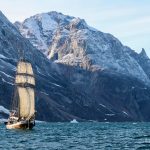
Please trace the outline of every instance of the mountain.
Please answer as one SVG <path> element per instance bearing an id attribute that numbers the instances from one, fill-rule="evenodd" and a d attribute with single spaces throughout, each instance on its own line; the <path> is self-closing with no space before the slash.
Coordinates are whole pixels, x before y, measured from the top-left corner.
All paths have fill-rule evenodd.
<path id="1" fill-rule="evenodd" d="M 55 12 L 51 12 L 49 13 L 39 14 L 35 16 L 31 17 L 30 18 L 25 20 L 23 24 L 19 22 L 15 22 L 16 27 L 19 28 L 22 35 L 30 40 L 33 45 L 39 49 L 44 53 L 47 54 L 47 49 L 48 51 L 49 46 L 52 42 L 52 38 L 54 34 L 58 27 L 58 24 L 64 25 L 64 26 L 68 24 L 73 18 L 73 17 L 66 16 L 60 13 Z"/>
<path id="2" fill-rule="evenodd" d="M 85 69 L 92 70 L 111 70 L 111 71 L 135 77 L 140 80 L 147 84 L 150 83 L 149 73 L 144 69 L 146 68 L 142 65 L 143 57 L 140 58 L 140 54 L 135 53 L 132 49 L 123 45 L 117 38 L 110 34 L 101 32 L 87 25 L 87 23 L 83 19 L 67 16 L 60 13 L 54 12 L 50 12 L 48 13 L 39 14 L 26 19 L 23 23 L 16 22 L 15 24 L 25 38 L 29 39 L 32 44 L 38 49 L 44 53 L 49 59 L 57 63 L 65 64 L 73 66 L 79 66 Z M 129 53 L 134 53 L 138 56 L 138 60 L 133 56 Z M 147 57 L 148 61 L 150 59 Z M 144 55 L 146 56 L 146 52 Z"/>
<path id="3" fill-rule="evenodd" d="M 36 83 L 36 99 L 37 119 L 41 120 L 50 121 L 58 121 L 71 120 L 74 118 L 78 118 L 66 110 L 62 104 L 63 102 L 69 104 L 76 99 L 80 99 L 82 93 L 79 93 L 76 89 L 72 87 L 70 82 L 66 78 L 61 76 L 59 73 L 58 67 L 46 58 L 42 53 L 32 46 L 29 41 L 24 38 L 15 27 L 14 25 L 10 23 L 6 17 L 0 11 L 0 117 L 8 117 L 8 110 L 10 107 L 11 101 L 13 94 L 14 83 L 14 79 L 18 58 L 18 54 L 20 50 L 24 50 L 25 58 L 31 62 L 35 73 Z M 71 96 L 75 94 L 77 96 Z M 60 98 L 61 95 L 61 100 Z"/>
<path id="4" fill-rule="evenodd" d="M 128 113 L 123 114 L 129 115 L 129 111 L 132 118 L 138 119 L 143 118 L 142 115 L 143 111 L 148 113 L 146 115 L 150 114 L 147 111 L 149 106 L 148 97 L 144 100 L 145 94 L 149 88 L 148 86 L 150 81 L 150 64 L 150 60 L 143 48 L 142 53 L 138 54 L 133 50 L 128 47 L 123 45 L 119 40 L 110 34 L 101 32 L 87 25 L 87 23 L 82 19 L 61 14 L 63 13 L 52 12 L 47 13 L 38 14 L 27 19 L 21 23 L 16 21 L 15 25 L 19 30 L 22 35 L 26 38 L 49 59 L 55 63 L 59 65 L 62 75 L 68 78 L 74 86 L 81 90 L 87 92 L 85 93 L 92 97 L 92 104 L 97 103 L 102 107 L 108 110 L 115 109 L 116 113 L 108 113 L 111 118 L 115 118 L 117 114 L 121 115 L 125 109 Z M 95 110 L 101 111 L 103 112 L 101 107 Z M 90 104 L 83 104 L 88 107 Z M 107 119 L 106 115 L 105 113 L 104 118 Z M 136 96 L 139 91 L 140 95 Z M 87 99 L 84 103 L 88 103 Z M 119 106 L 120 108 L 118 113 Z M 78 110 L 79 112 L 82 110 Z M 139 116 L 136 118 L 135 116 Z"/>
<path id="5" fill-rule="evenodd" d="M 149 62 L 149 60 L 144 53 L 138 54 L 129 48 L 124 46 L 114 37 L 112 35 L 103 33 L 88 26 L 84 20 L 77 18 L 66 16 L 60 13 L 54 12 L 49 12 L 51 13 L 37 15 L 25 20 L 26 24 L 16 22 L 15 26 L 9 22 L 7 18 L 0 12 L 0 96 L 0 117 L 7 117 L 8 113 L 7 109 L 10 109 L 11 98 L 13 93 L 15 72 L 18 59 L 18 54 L 20 49 L 24 50 L 25 56 L 32 64 L 35 73 L 36 83 L 36 99 L 37 119 L 47 121 L 69 121 L 75 119 L 82 121 L 90 120 L 99 121 L 150 121 L 150 112 L 149 114 L 150 103 L 149 99 L 150 95 L 150 87 L 147 85 L 149 81 L 147 65 L 143 61 Z M 41 20 L 45 21 L 45 27 L 42 23 Z M 41 19 L 41 15 L 45 17 L 45 19 Z M 135 76 L 132 70 L 136 71 Z"/>

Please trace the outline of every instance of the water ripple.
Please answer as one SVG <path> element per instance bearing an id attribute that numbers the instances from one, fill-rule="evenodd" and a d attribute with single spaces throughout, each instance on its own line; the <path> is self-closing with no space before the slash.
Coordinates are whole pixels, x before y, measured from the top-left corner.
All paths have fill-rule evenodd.
<path id="1" fill-rule="evenodd" d="M 7 130 L 4 125 L 0 125 L 0 149 L 10 149 L 23 150 L 25 149 L 30 150 L 34 149 L 43 150 L 51 149 L 52 150 L 121 150 L 119 149 L 126 150 L 135 150 L 150 149 L 150 123 L 112 123 L 107 124 L 105 123 L 80 123 L 76 124 L 64 123 L 38 123 L 33 130 Z"/>

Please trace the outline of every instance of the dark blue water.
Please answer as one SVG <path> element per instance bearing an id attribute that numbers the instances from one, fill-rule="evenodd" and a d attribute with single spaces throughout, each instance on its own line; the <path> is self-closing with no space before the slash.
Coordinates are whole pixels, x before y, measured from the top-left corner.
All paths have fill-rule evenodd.
<path id="1" fill-rule="evenodd" d="M 130 123 L 80 123 L 76 124 L 66 123 L 37 123 L 33 130 L 7 130 L 4 125 L 0 124 L 0 149 L 6 150 L 5 149 L 29 150 L 33 149 L 42 150 L 80 150 L 134 150 L 136 149 L 139 150 L 145 149 L 150 150 L 150 123 L 136 123 L 138 124 Z"/>

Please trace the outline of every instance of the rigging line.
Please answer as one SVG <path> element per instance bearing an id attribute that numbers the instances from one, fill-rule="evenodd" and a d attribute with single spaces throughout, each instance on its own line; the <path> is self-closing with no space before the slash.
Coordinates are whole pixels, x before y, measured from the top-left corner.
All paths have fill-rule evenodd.
<path id="1" fill-rule="evenodd" d="M 20 118 L 20 98 L 18 88 L 17 89 L 17 93 L 18 105 L 18 118 Z"/>
<path id="2" fill-rule="evenodd" d="M 23 61 L 22 60 L 24 59 L 24 51 L 21 49 L 18 50 L 18 54 L 19 60 Z"/>
<path id="3" fill-rule="evenodd" d="M 13 90 L 11 98 L 11 102 L 10 109 L 11 111 L 15 109 L 15 91 L 16 91 L 14 87 Z"/>
<path id="4" fill-rule="evenodd" d="M 16 71 L 14 80 L 14 84 L 15 82 L 14 87 L 12 92 L 11 99 L 10 110 L 15 109 L 15 106 L 17 108 L 17 106 L 14 105 L 16 105 L 16 100 L 17 102 L 16 97 L 16 89 L 17 91 L 16 83 L 16 78 L 17 68 Z"/>

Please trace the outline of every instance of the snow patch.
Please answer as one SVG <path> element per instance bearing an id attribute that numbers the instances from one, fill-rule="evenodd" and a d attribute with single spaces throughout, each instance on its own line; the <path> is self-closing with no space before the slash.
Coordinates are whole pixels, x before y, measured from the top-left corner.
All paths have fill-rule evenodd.
<path id="1" fill-rule="evenodd" d="M 41 73 L 38 67 L 36 65 L 37 72 L 42 75 L 45 76 L 45 74 Z"/>
<path id="2" fill-rule="evenodd" d="M 13 83 L 9 82 L 8 82 L 4 79 L 2 77 L 2 81 L 8 84 L 13 85 L 15 85 Z"/>
<path id="3" fill-rule="evenodd" d="M 53 82 L 50 83 L 58 87 L 62 87 L 62 86 L 55 83 L 51 83 Z"/>
<path id="4" fill-rule="evenodd" d="M 41 93 L 43 93 L 45 95 L 50 95 L 45 92 L 41 91 Z"/>
<path id="5" fill-rule="evenodd" d="M 0 58 L 1 58 L 5 59 L 6 57 L 4 55 L 0 54 Z"/>
<path id="6" fill-rule="evenodd" d="M 122 111 L 124 114 L 128 116 L 128 113 L 124 111 Z"/>
<path id="7" fill-rule="evenodd" d="M 56 30 L 56 29 L 58 25 L 58 23 L 51 18 L 51 16 L 45 13 L 41 16 L 41 19 L 43 30 L 47 31 L 48 30 Z"/>
<path id="8" fill-rule="evenodd" d="M 107 116 L 114 116 L 116 114 L 104 114 Z"/>
<path id="9" fill-rule="evenodd" d="M 10 78 L 14 79 L 15 78 L 1 71 L 0 72 L 9 78 Z"/>
<path id="10" fill-rule="evenodd" d="M 3 113 L 10 115 L 9 114 L 9 110 L 4 107 L 0 105 L 0 112 Z"/>
<path id="11" fill-rule="evenodd" d="M 105 108 L 106 108 L 106 106 L 102 104 L 98 104 L 101 106 Z"/>

